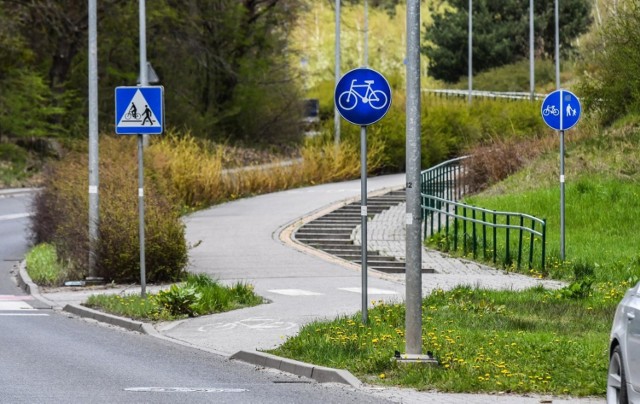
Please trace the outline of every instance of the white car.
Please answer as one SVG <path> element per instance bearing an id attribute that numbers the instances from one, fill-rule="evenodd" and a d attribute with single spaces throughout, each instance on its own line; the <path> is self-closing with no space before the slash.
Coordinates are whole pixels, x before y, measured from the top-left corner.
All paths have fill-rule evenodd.
<path id="1" fill-rule="evenodd" d="M 611 332 L 610 345 L 610 357 L 607 386 L 607 404 L 640 404 L 640 281 L 633 288 L 629 289 L 617 307 Z"/>

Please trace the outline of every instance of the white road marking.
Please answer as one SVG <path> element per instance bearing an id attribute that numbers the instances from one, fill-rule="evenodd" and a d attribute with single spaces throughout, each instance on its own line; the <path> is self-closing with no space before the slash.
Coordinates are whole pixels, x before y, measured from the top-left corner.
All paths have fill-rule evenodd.
<path id="1" fill-rule="evenodd" d="M 0 301 L 0 311 L 36 311 L 33 307 L 27 303 L 22 301 Z"/>
<path id="2" fill-rule="evenodd" d="M 272 290 L 268 290 L 269 292 L 290 296 L 316 296 L 323 295 L 320 293 L 298 289 L 276 289 Z"/>
<path id="3" fill-rule="evenodd" d="M 394 291 L 374 288 L 368 288 L 367 290 L 368 294 L 373 295 L 397 295 L 398 293 Z M 349 288 L 339 288 L 339 290 L 342 290 L 355 293 L 361 293 L 362 289 L 361 287 L 353 287 Z"/>
<path id="4" fill-rule="evenodd" d="M 24 218 L 32 216 L 32 214 L 30 213 L 21 213 L 19 214 L 13 214 L 0 216 L 0 221 L 12 220 Z"/>

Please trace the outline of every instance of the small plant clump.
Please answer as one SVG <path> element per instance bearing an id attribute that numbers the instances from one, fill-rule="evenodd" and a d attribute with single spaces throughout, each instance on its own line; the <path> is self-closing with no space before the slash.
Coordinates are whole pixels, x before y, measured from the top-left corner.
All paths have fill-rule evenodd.
<path id="1" fill-rule="evenodd" d="M 148 294 L 144 299 L 138 295 L 93 295 L 86 302 L 87 306 L 100 309 L 113 314 L 142 320 L 157 321 L 169 321 L 187 317 L 191 317 L 233 310 L 244 307 L 254 306 L 262 303 L 263 299 L 255 294 L 251 285 L 242 283 L 237 283 L 229 287 L 222 285 L 205 274 L 189 274 L 185 282 L 171 285 L 168 289 L 160 291 L 154 294 Z"/>

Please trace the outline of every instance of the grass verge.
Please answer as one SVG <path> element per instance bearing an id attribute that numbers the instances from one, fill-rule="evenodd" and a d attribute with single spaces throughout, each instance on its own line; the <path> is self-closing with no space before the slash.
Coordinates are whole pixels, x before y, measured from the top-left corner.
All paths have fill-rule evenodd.
<path id="1" fill-rule="evenodd" d="M 479 392 L 540 393 L 582 396 L 603 394 L 606 382 L 607 358 L 607 339 L 613 303 L 599 295 L 579 301 L 561 293 L 535 288 L 522 292 L 494 291 L 459 287 L 451 291 L 438 290 L 423 300 L 423 350 L 432 352 L 441 364 L 436 367 L 398 366 L 390 360 L 396 351 L 404 351 L 404 305 L 376 302 L 369 315 L 370 325 L 363 326 L 359 315 L 341 318 L 331 322 L 318 322 L 305 326 L 298 336 L 290 338 L 271 353 L 321 365 L 346 369 L 368 382 L 398 385 L 424 390 L 433 389 L 450 392 Z"/>
<path id="2" fill-rule="evenodd" d="M 55 247 L 47 243 L 43 243 L 36 246 L 28 252 L 25 258 L 26 262 L 26 270 L 32 281 L 41 286 L 55 286 L 63 279 L 65 273 L 64 268 L 59 261 Z"/>
<path id="3" fill-rule="evenodd" d="M 185 282 L 173 285 L 167 290 L 161 291 L 155 294 L 148 294 L 144 299 L 138 295 L 91 295 L 84 305 L 113 314 L 140 320 L 155 321 L 170 321 L 183 318 L 228 311 L 257 305 L 263 303 L 263 298 L 254 294 L 252 285 L 237 283 L 230 287 L 225 286 L 203 274 L 189 274 Z"/>

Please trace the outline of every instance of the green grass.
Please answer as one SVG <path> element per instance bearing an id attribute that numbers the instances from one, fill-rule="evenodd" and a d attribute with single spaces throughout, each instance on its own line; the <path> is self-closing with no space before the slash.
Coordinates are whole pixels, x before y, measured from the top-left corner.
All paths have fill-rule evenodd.
<path id="1" fill-rule="evenodd" d="M 423 300 L 423 350 L 432 352 L 441 365 L 436 367 L 398 366 L 390 360 L 396 351 L 404 352 L 404 306 L 379 303 L 369 312 L 370 325 L 363 326 L 359 316 L 344 317 L 331 322 L 317 322 L 304 327 L 298 336 L 290 338 L 280 347 L 269 352 L 279 355 L 330 367 L 345 368 L 369 382 L 453 392 L 494 392 L 568 394 L 579 396 L 603 394 L 606 382 L 607 358 L 607 340 L 614 303 L 600 295 L 581 300 L 569 298 L 560 293 L 537 288 L 518 293 L 506 291 L 490 291 L 460 287 L 448 292 L 436 291 Z"/>
<path id="2" fill-rule="evenodd" d="M 170 289 L 161 291 L 155 294 L 148 294 L 145 299 L 137 295 L 91 295 L 85 304 L 89 307 L 96 308 L 112 314 L 148 321 L 169 321 L 178 319 L 234 310 L 239 308 L 253 306 L 263 303 L 263 299 L 255 294 L 251 285 L 238 282 L 229 288 L 203 274 L 194 275 L 190 274 L 184 283 L 172 285 Z"/>
<path id="3" fill-rule="evenodd" d="M 47 243 L 43 243 L 36 246 L 27 253 L 26 258 L 26 270 L 32 281 L 39 285 L 46 286 L 54 286 L 60 283 L 65 273 L 63 265 L 59 261 L 55 247 Z"/>

